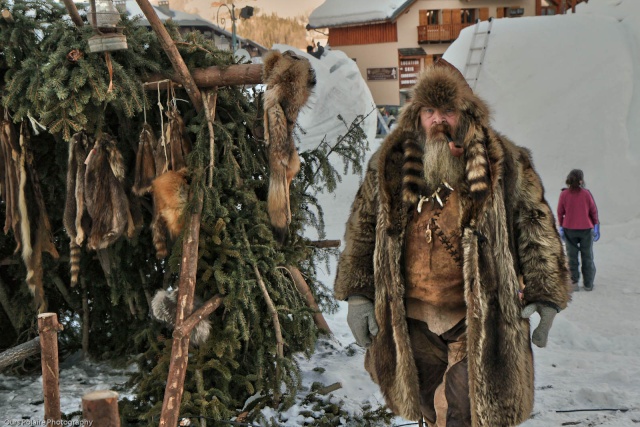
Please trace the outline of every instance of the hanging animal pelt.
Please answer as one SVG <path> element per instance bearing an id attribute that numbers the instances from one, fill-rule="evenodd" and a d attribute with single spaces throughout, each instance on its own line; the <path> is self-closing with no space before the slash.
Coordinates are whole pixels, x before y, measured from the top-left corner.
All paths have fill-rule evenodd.
<path id="1" fill-rule="evenodd" d="M 34 296 L 35 307 L 39 313 L 45 312 L 47 308 L 43 283 L 42 252 L 46 251 L 57 260 L 59 256 L 53 242 L 50 223 L 46 210 L 38 176 L 33 165 L 33 156 L 29 145 L 30 137 L 26 124 L 22 122 L 19 137 L 16 133 L 13 124 L 5 119 L 0 125 L 0 173 L 0 193 L 4 199 L 6 208 L 5 233 L 12 229 L 16 243 L 16 253 L 20 252 L 27 270 L 26 282 L 30 291 Z"/>
<path id="2" fill-rule="evenodd" d="M 115 242 L 126 231 L 128 237 L 132 237 L 135 230 L 129 207 L 129 203 L 123 185 L 125 171 L 123 159 L 116 146 L 116 140 L 107 134 L 103 134 L 96 142 L 94 147 L 87 157 L 84 186 L 85 190 L 85 201 L 88 213 L 92 221 L 91 230 L 87 242 L 87 247 L 92 250 L 103 249 Z"/>
<path id="3" fill-rule="evenodd" d="M 66 232 L 70 239 L 70 268 L 71 278 L 70 283 L 72 287 L 76 285 L 78 280 L 80 259 L 80 250 L 86 236 L 91 230 L 91 219 L 86 211 L 85 198 L 85 184 L 84 180 L 86 169 L 86 162 L 87 156 L 93 144 L 93 139 L 83 131 L 73 135 L 69 143 L 69 151 L 66 188 L 66 200 L 63 221 Z"/>
<path id="4" fill-rule="evenodd" d="M 267 205 L 270 219 L 277 239 L 282 241 L 286 235 L 288 225 L 291 221 L 291 215 L 289 191 L 291 182 L 300 169 L 300 160 L 294 143 L 293 132 L 299 111 L 306 103 L 316 82 L 315 74 L 308 60 L 290 51 L 282 53 L 278 51 L 272 51 L 264 58 L 263 81 L 267 86 L 264 97 L 265 142 L 267 146 L 270 175 Z"/>
<path id="5" fill-rule="evenodd" d="M 154 153 L 158 143 L 153 133 L 151 126 L 145 123 L 141 132 L 139 139 L 139 143 L 136 158 L 134 184 L 131 191 L 138 196 L 143 196 L 151 191 L 151 184 L 156 175 L 156 163 Z"/>
<path id="6" fill-rule="evenodd" d="M 175 323 L 177 307 L 178 289 L 170 291 L 162 290 L 157 291 L 151 303 L 151 312 L 156 319 L 166 323 L 172 330 L 175 326 Z M 190 342 L 197 346 L 204 344 L 209 336 L 212 328 L 211 323 L 208 319 L 201 319 L 193 329 L 190 336 Z M 202 302 L 197 297 L 194 301 L 194 311 L 202 306 Z"/>
<path id="7" fill-rule="evenodd" d="M 175 240 L 182 230 L 184 223 L 183 211 L 186 204 L 188 195 L 187 168 L 183 168 L 178 171 L 168 171 L 156 178 L 152 183 L 152 190 L 154 205 L 153 217 L 151 227 L 154 245 L 156 249 L 156 258 L 161 259 L 166 257 L 168 253 L 166 240 L 168 233 L 171 240 Z"/>
<path id="8" fill-rule="evenodd" d="M 21 251 L 20 227 L 19 198 L 19 182 L 18 161 L 20 154 L 20 150 L 18 138 L 12 123 L 6 119 L 0 122 L 0 154 L 2 162 L 2 174 L 0 177 L 0 193 L 5 203 L 5 221 L 3 230 L 6 235 L 10 230 L 13 232 L 16 243 L 16 252 Z"/>
<path id="9" fill-rule="evenodd" d="M 191 142 L 188 136 L 184 122 L 176 106 L 172 105 L 167 112 L 168 122 L 165 131 L 165 140 L 169 147 L 170 155 L 170 170 L 177 171 L 185 167 L 186 167 L 186 157 L 192 150 Z"/>

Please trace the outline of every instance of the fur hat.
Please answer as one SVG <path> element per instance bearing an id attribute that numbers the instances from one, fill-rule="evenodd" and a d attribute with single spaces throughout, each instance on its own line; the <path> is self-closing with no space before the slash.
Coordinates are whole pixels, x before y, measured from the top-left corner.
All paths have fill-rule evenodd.
<path id="1" fill-rule="evenodd" d="M 424 107 L 431 107 L 439 109 L 453 108 L 460 113 L 455 139 L 464 142 L 472 124 L 488 126 L 489 122 L 489 110 L 486 104 L 474 94 L 460 71 L 441 58 L 434 64 L 425 69 L 418 78 L 417 82 L 412 91 L 411 101 L 404 106 L 400 116 L 399 126 L 405 130 L 420 131 L 420 110 Z"/>

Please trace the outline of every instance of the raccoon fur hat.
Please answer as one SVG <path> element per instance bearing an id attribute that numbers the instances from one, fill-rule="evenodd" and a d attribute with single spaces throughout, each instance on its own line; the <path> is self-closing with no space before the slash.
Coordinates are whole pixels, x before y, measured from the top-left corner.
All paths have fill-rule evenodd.
<path id="1" fill-rule="evenodd" d="M 445 109 L 452 108 L 460 114 L 456 133 L 453 138 L 464 143 L 475 130 L 476 126 L 489 126 L 489 108 L 483 101 L 474 94 L 459 70 L 441 58 L 434 64 L 425 69 L 418 78 L 417 82 L 413 89 L 410 102 L 405 105 L 400 115 L 399 126 L 403 130 L 421 132 L 420 117 L 420 110 L 424 107 L 430 107 L 438 109 Z"/>

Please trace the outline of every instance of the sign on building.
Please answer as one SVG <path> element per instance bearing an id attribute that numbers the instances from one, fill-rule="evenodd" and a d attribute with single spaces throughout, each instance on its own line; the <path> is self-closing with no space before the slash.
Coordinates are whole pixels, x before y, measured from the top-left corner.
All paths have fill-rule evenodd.
<path id="1" fill-rule="evenodd" d="M 367 80 L 396 80 L 398 76 L 397 67 L 389 67 L 385 68 L 367 68 Z"/>

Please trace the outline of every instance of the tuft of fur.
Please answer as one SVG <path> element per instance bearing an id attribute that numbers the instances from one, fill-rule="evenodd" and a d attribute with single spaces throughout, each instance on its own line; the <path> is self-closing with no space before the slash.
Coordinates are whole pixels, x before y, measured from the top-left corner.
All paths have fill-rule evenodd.
<path id="1" fill-rule="evenodd" d="M 152 222 L 151 226 L 154 244 L 156 249 L 156 257 L 159 259 L 165 258 L 168 253 L 166 242 L 166 233 L 173 240 L 180 234 L 184 225 L 184 221 L 183 212 L 186 205 L 188 194 L 188 186 L 186 178 L 187 170 L 184 168 L 178 171 L 168 171 L 156 178 L 152 183 L 152 189 L 154 204 L 154 209 Z"/>
<path id="2" fill-rule="evenodd" d="M 176 313 L 177 307 L 178 289 L 171 291 L 161 290 L 157 291 L 151 302 L 151 311 L 154 318 L 167 324 L 172 330 L 175 326 Z M 195 326 L 191 333 L 190 342 L 197 346 L 204 344 L 209 336 L 212 328 L 211 323 L 208 319 L 202 319 Z M 198 308 L 202 305 L 200 301 L 196 299 L 194 302 L 194 309 Z"/>
<path id="3" fill-rule="evenodd" d="M 269 188 L 267 201 L 269 217 L 277 239 L 282 241 L 286 235 L 288 225 L 291 221 L 291 215 L 289 191 L 291 182 L 300 169 L 300 160 L 294 143 L 293 132 L 299 111 L 306 103 L 316 82 L 315 74 L 307 58 L 297 56 L 292 50 L 281 53 L 277 51 L 272 51 L 265 57 L 263 71 L 263 80 L 267 87 L 263 98 L 265 143 L 267 147 L 270 172 Z"/>

